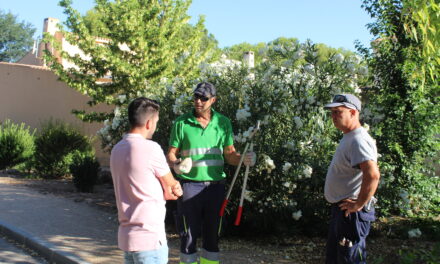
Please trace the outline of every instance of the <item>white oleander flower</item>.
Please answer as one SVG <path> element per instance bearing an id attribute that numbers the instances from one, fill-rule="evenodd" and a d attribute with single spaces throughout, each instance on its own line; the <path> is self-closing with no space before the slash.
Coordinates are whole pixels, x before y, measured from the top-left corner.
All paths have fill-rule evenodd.
<path id="1" fill-rule="evenodd" d="M 115 107 L 114 111 L 114 115 L 115 117 L 119 117 L 121 114 L 120 108 L 119 107 Z"/>
<path id="2" fill-rule="evenodd" d="M 306 166 L 306 168 L 304 168 L 303 173 L 305 178 L 311 178 L 311 177 L 313 170 L 310 166 Z"/>
<path id="3" fill-rule="evenodd" d="M 248 130 L 243 133 L 243 137 L 246 142 L 246 139 L 250 137 L 252 132 L 254 129 L 254 127 L 252 126 L 248 128 Z"/>
<path id="4" fill-rule="evenodd" d="M 244 200 L 245 199 L 250 202 L 254 201 L 253 200 L 252 196 L 252 192 L 247 190 L 245 190 L 244 196 Z"/>
<path id="5" fill-rule="evenodd" d="M 415 229 L 409 230 L 408 233 L 409 238 L 417 238 L 421 236 L 422 234 L 422 233 L 419 228 L 417 228 Z"/>
<path id="6" fill-rule="evenodd" d="M 353 62 L 357 64 L 359 64 L 360 63 L 362 59 L 359 55 L 355 55 L 353 58 Z"/>
<path id="7" fill-rule="evenodd" d="M 276 167 L 273 160 L 267 155 L 264 155 L 263 153 L 264 160 L 264 164 L 263 162 L 265 169 L 269 172 L 267 173 L 271 173 L 272 170 L 276 168 Z"/>
<path id="8" fill-rule="evenodd" d="M 339 54 L 336 54 L 333 58 L 334 61 L 338 63 L 342 63 L 344 59 L 344 56 L 342 54 L 338 53 Z"/>
<path id="9" fill-rule="evenodd" d="M 286 164 L 284 164 L 282 170 L 284 171 L 282 172 L 286 172 L 292 167 L 291 163 L 287 162 L 284 163 Z"/>
<path id="10" fill-rule="evenodd" d="M 302 217 L 302 213 L 301 210 L 297 210 L 299 211 L 292 213 L 292 218 L 297 221 Z"/>
<path id="11" fill-rule="evenodd" d="M 236 135 L 234 135 L 234 140 L 239 143 L 243 143 L 246 142 L 246 137 L 243 137 L 241 133 L 240 133 Z"/>
<path id="12" fill-rule="evenodd" d="M 315 74 L 314 69 L 314 65 L 310 64 L 306 64 L 304 67 L 304 70 L 308 73 L 312 75 L 313 75 Z"/>
<path id="13" fill-rule="evenodd" d="M 348 63 L 346 67 L 347 69 L 350 73 L 356 72 L 355 71 L 355 64 L 351 63 L 349 63 L 349 65 Z"/>
<path id="14" fill-rule="evenodd" d="M 111 126 L 113 130 L 115 130 L 119 127 L 121 120 L 119 117 L 120 116 L 116 116 L 113 120 L 112 125 L 113 126 Z"/>
<path id="15" fill-rule="evenodd" d="M 176 87 L 172 84 L 167 86 L 166 85 L 167 90 L 172 93 L 175 93 L 176 91 Z"/>
<path id="16" fill-rule="evenodd" d="M 289 141 L 283 146 L 286 148 L 290 150 L 295 150 L 295 145 L 293 141 Z"/>
<path id="17" fill-rule="evenodd" d="M 243 121 L 247 119 L 247 118 L 251 116 L 251 113 L 249 111 L 250 109 L 248 105 L 246 104 L 244 108 L 242 109 L 238 109 L 236 113 L 236 117 L 237 121 Z"/>
<path id="18" fill-rule="evenodd" d="M 293 58 L 296 60 L 303 58 L 304 54 L 304 51 L 300 49 L 294 53 Z"/>
<path id="19" fill-rule="evenodd" d="M 359 74 L 364 75 L 364 76 L 368 74 L 368 68 L 364 66 L 360 67 L 358 70 Z"/>
<path id="20" fill-rule="evenodd" d="M 119 95 L 118 98 L 120 103 L 124 103 L 127 97 L 126 95 Z"/>
<path id="21" fill-rule="evenodd" d="M 293 118 L 297 129 L 299 129 L 303 126 L 303 122 L 302 122 L 300 117 L 296 116 Z"/>

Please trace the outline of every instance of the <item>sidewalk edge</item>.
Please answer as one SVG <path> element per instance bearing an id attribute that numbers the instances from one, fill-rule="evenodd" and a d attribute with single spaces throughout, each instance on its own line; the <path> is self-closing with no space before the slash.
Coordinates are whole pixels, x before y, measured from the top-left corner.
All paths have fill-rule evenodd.
<path id="1" fill-rule="evenodd" d="M 35 251 L 51 263 L 70 264 L 90 264 L 79 257 L 73 254 L 61 250 L 57 250 L 55 246 L 52 244 L 26 232 L 20 229 L 10 225 L 0 220 L 0 234 L 4 235 L 29 248 Z"/>

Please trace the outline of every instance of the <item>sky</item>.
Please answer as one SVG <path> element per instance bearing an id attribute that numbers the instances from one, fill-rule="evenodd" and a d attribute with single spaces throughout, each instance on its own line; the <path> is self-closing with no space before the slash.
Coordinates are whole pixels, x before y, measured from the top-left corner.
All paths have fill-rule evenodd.
<path id="1" fill-rule="evenodd" d="M 213 34 L 218 41 L 221 48 L 244 42 L 252 44 L 271 41 L 279 37 L 296 38 L 301 42 L 305 42 L 308 38 L 314 43 L 322 43 L 335 48 L 342 48 L 355 51 L 354 40 L 359 40 L 363 45 L 368 46 L 373 37 L 365 26 L 372 21 L 366 11 L 362 9 L 360 0 L 234 0 L 194 0 L 187 13 L 192 17 L 190 22 L 195 23 L 200 15 L 205 15 L 205 25 L 209 33 Z M 65 21 L 66 17 L 63 13 L 63 8 L 58 6 L 59 0 L 0 0 L 0 10 L 14 14 L 19 22 L 25 21 L 32 24 L 36 29 L 35 38 L 42 35 L 43 22 L 45 18 L 52 17 Z M 94 6 L 94 0 L 72 0 L 74 6 L 82 15 Z"/>

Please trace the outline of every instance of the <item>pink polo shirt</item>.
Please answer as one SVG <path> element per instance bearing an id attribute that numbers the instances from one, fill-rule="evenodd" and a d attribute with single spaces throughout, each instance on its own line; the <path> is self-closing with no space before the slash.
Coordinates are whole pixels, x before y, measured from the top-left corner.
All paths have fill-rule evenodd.
<path id="1" fill-rule="evenodd" d="M 124 138 L 113 147 L 110 159 L 110 165 L 114 186 L 119 221 L 118 242 L 119 248 L 125 251 L 144 251 L 157 249 L 159 245 L 166 244 L 165 224 L 164 223 L 166 210 L 164 196 L 161 184 L 158 178 L 165 175 L 170 172 L 164 153 L 160 146 L 155 142 L 144 138 L 139 134 L 126 134 Z"/>

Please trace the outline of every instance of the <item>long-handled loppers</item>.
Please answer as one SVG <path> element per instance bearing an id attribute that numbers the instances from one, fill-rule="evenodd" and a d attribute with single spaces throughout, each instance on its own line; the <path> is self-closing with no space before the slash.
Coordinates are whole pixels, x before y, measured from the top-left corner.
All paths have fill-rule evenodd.
<path id="1" fill-rule="evenodd" d="M 224 216 L 225 209 L 229 201 L 230 196 L 240 170 L 244 159 L 245 154 L 247 153 L 248 149 L 253 150 L 253 146 L 252 139 L 253 137 L 260 128 L 260 121 L 258 121 L 256 126 L 249 136 L 251 143 L 247 142 L 240 160 L 231 183 L 224 201 L 223 202 L 219 215 L 222 217 Z M 244 196 L 246 188 L 247 181 L 249 170 L 249 166 L 246 166 L 246 167 L 243 184 L 240 202 L 235 223 L 235 225 L 239 225 L 242 213 Z"/>

